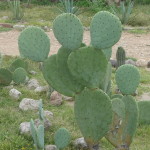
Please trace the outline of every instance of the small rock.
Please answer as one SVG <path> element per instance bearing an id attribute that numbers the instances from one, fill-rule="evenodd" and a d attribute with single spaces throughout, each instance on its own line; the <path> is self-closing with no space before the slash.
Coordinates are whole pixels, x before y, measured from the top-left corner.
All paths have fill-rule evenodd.
<path id="1" fill-rule="evenodd" d="M 48 119 L 45 119 L 44 123 L 44 127 L 46 130 L 50 128 L 52 125 Z M 41 123 L 39 119 L 35 119 L 37 120 L 34 120 L 34 122 L 37 128 Z"/>
<path id="2" fill-rule="evenodd" d="M 51 105 L 53 105 L 58 106 L 62 104 L 63 100 L 62 99 L 62 95 L 56 91 L 53 91 L 50 97 L 50 101 Z"/>
<path id="3" fill-rule="evenodd" d="M 35 90 L 38 86 L 39 88 L 39 82 L 35 79 L 30 79 L 27 84 L 27 87 L 31 90 Z"/>
<path id="4" fill-rule="evenodd" d="M 112 67 L 117 68 L 117 61 L 112 59 L 110 59 L 110 64 L 111 62 Z"/>
<path id="5" fill-rule="evenodd" d="M 57 147 L 54 145 L 46 145 L 45 148 L 45 150 L 57 150 Z"/>
<path id="6" fill-rule="evenodd" d="M 24 122 L 20 124 L 20 128 L 19 129 L 21 134 L 30 134 L 30 122 Z"/>
<path id="7" fill-rule="evenodd" d="M 37 87 L 34 91 L 37 93 L 45 92 L 48 91 L 49 87 L 47 86 L 41 86 Z"/>
<path id="8" fill-rule="evenodd" d="M 2 19 L 4 20 L 6 20 L 10 17 L 6 16 L 3 16 Z"/>
<path id="9" fill-rule="evenodd" d="M 130 64 L 134 66 L 136 65 L 136 62 L 131 59 L 129 59 L 125 61 L 125 64 Z"/>
<path id="10" fill-rule="evenodd" d="M 27 98 L 26 98 L 22 99 L 22 101 L 20 103 L 19 107 L 20 109 L 25 111 L 28 110 L 37 110 L 39 106 L 39 100 L 35 100 Z"/>
<path id="11" fill-rule="evenodd" d="M 88 147 L 83 137 L 81 138 L 79 138 L 74 141 L 74 146 L 78 149 L 88 149 Z"/>
<path id="12" fill-rule="evenodd" d="M 147 68 L 150 68 L 150 60 L 147 64 Z"/>
<path id="13" fill-rule="evenodd" d="M 9 96 L 10 96 L 14 99 L 18 100 L 20 98 L 21 94 L 22 93 L 17 90 L 13 88 L 13 90 L 12 88 L 9 92 Z"/>
<path id="14" fill-rule="evenodd" d="M 44 113 L 44 114 L 46 118 L 51 118 L 49 119 L 53 118 L 53 113 L 50 111 L 45 110 Z"/>
<path id="15" fill-rule="evenodd" d="M 22 31 L 24 28 L 25 30 L 25 25 L 14 25 L 13 28 L 17 30 Z"/>
<path id="16" fill-rule="evenodd" d="M 150 101 L 150 93 L 145 93 L 141 95 L 140 100 L 143 101 Z"/>
<path id="17" fill-rule="evenodd" d="M 69 96 L 62 95 L 63 100 L 69 101 L 73 101 L 73 98 L 71 97 L 67 97 Z"/>
<path id="18" fill-rule="evenodd" d="M 139 67 L 145 67 L 147 64 L 145 60 L 144 59 L 140 59 L 136 61 L 136 66 Z"/>
<path id="19" fill-rule="evenodd" d="M 29 71 L 29 73 L 33 75 L 37 74 L 37 72 L 33 70 Z"/>
<path id="20" fill-rule="evenodd" d="M 10 86 L 5 86 L 4 88 L 9 90 L 12 89 L 13 89 L 13 85 L 8 85 Z"/>

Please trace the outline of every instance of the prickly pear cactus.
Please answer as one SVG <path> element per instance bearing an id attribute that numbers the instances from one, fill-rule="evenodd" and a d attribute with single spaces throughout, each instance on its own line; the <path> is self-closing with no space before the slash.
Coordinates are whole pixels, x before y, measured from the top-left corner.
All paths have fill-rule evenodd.
<path id="1" fill-rule="evenodd" d="M 122 28 L 120 20 L 114 15 L 108 12 L 104 11 L 99 11 L 93 18 L 90 27 L 91 39 L 91 43 L 93 46 L 94 47 L 98 49 L 106 49 L 111 47 L 118 42 L 121 36 L 122 30 Z"/>
<path id="2" fill-rule="evenodd" d="M 25 82 L 27 74 L 26 70 L 20 67 L 16 69 L 13 73 L 13 80 L 15 83 L 16 84 L 20 84 Z"/>
<path id="3" fill-rule="evenodd" d="M 21 32 L 20 37 L 19 35 L 18 44 L 21 57 L 22 56 L 29 59 L 34 60 L 32 61 L 42 62 L 46 59 L 47 59 L 50 49 L 50 40 L 46 33 L 41 29 L 37 27 L 29 27 L 27 28 Z"/>
<path id="4" fill-rule="evenodd" d="M 117 68 L 120 67 L 120 66 L 125 64 L 126 54 L 125 53 L 125 49 L 124 51 L 123 47 L 118 47 L 117 53 L 116 54 L 117 64 Z"/>
<path id="5" fill-rule="evenodd" d="M 121 66 L 117 69 L 115 78 L 116 80 L 117 85 L 122 94 L 129 95 L 130 95 L 134 94 L 139 84 L 140 80 L 140 75 L 138 70 L 135 66 L 131 65 L 123 65 Z"/>
<path id="6" fill-rule="evenodd" d="M 68 130 L 64 128 L 61 128 L 57 130 L 54 136 L 55 145 L 56 145 L 58 149 L 62 149 L 68 146 L 70 142 L 71 138 L 71 136 Z"/>
<path id="7" fill-rule="evenodd" d="M 0 86 L 6 86 L 10 84 L 12 80 L 12 74 L 9 70 L 4 68 L 0 68 Z"/>
<path id="8" fill-rule="evenodd" d="M 9 69 L 12 73 L 13 72 L 18 68 L 20 67 L 26 69 L 24 70 L 28 71 L 28 63 L 22 59 L 18 58 L 20 59 L 16 59 L 10 66 Z"/>
<path id="9" fill-rule="evenodd" d="M 112 53 L 112 46 L 111 48 L 103 49 L 102 50 L 102 51 L 105 55 L 108 61 L 110 60 Z"/>
<path id="10" fill-rule="evenodd" d="M 0 68 L 2 65 L 2 60 L 3 58 L 1 52 L 0 54 Z"/>
<path id="11" fill-rule="evenodd" d="M 69 69 L 72 74 L 80 83 L 86 87 L 93 88 L 99 87 L 99 86 L 102 82 L 106 72 L 107 64 L 108 63 L 105 56 L 101 50 L 97 50 L 92 47 L 85 47 L 78 49 L 78 50 L 71 53 L 68 58 L 68 65 Z"/>
<path id="12" fill-rule="evenodd" d="M 112 121 L 112 107 L 111 102 L 109 98 L 102 90 L 98 89 L 91 90 L 86 88 L 81 92 L 81 93 L 76 95 L 75 98 L 75 108 L 74 106 L 75 113 L 75 117 L 78 125 L 86 141 L 89 145 L 97 144 L 99 141 L 108 131 Z"/>
<path id="13" fill-rule="evenodd" d="M 72 14 L 64 13 L 61 15 L 60 15 L 54 20 L 53 25 L 53 31 L 55 36 L 59 42 L 65 49 L 70 50 L 75 50 L 79 48 L 81 46 L 83 37 L 83 27 L 80 21 L 76 16 L 77 15 Z"/>

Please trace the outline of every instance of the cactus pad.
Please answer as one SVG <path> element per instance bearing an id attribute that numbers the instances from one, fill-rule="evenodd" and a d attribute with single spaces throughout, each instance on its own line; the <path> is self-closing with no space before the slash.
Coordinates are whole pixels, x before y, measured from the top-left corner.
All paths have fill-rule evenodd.
<path id="1" fill-rule="evenodd" d="M 92 44 L 94 48 L 100 49 L 104 49 L 112 47 L 112 46 L 118 42 L 121 36 L 122 30 L 122 28 L 120 20 L 114 15 L 108 12 L 104 11 L 99 11 L 93 18 L 90 26 L 91 40 L 91 44 Z"/>
<path id="2" fill-rule="evenodd" d="M 107 62 L 106 58 L 103 53 L 103 52 L 99 50 L 95 50 L 94 48 L 90 47 L 83 47 L 71 53 L 68 58 L 68 66 L 70 71 L 75 78 L 83 85 L 87 87 L 92 88 L 99 87 L 99 86 L 103 79 L 105 75 L 107 66 Z"/>
<path id="3" fill-rule="evenodd" d="M 117 69 L 115 79 L 116 77 L 116 82 L 118 86 L 118 87 L 122 94 L 131 95 L 129 94 L 134 94 L 134 91 L 135 93 L 137 87 L 138 87 L 140 80 L 140 75 L 138 70 L 135 66 L 131 65 L 123 65 L 121 66 Z"/>
<path id="4" fill-rule="evenodd" d="M 83 27 L 80 21 L 76 16 L 72 14 L 65 13 L 60 15 L 54 20 L 53 25 L 53 31 L 55 36 L 61 45 L 65 48 L 69 50 L 73 50 L 78 49 L 81 45 L 83 37 Z"/>
<path id="5" fill-rule="evenodd" d="M 91 90 L 86 88 L 81 92 L 81 93 L 75 96 L 75 108 L 74 106 L 75 111 L 75 115 L 77 123 L 81 131 L 81 132 L 88 143 L 93 144 L 98 142 L 108 131 L 112 121 L 112 109 L 111 102 L 108 96 L 102 90 L 98 89 Z"/>
<path id="6" fill-rule="evenodd" d="M 18 68 L 20 67 L 26 69 L 24 70 L 28 71 L 28 63 L 25 61 L 21 59 L 19 59 L 15 60 L 10 66 L 9 69 L 12 73 L 13 72 Z"/>
<path id="7" fill-rule="evenodd" d="M 71 136 L 67 129 L 63 128 L 61 128 L 57 130 L 54 137 L 55 145 L 56 145 L 58 149 L 62 149 L 66 147 L 68 145 L 69 145 L 71 138 Z"/>
<path id="8" fill-rule="evenodd" d="M 111 48 L 103 49 L 102 50 L 106 57 L 108 61 L 110 60 L 112 53 L 112 46 Z"/>
<path id="9" fill-rule="evenodd" d="M 27 74 L 26 70 L 20 67 L 16 69 L 13 73 L 13 81 L 17 84 L 24 83 L 26 79 Z"/>
<path id="10" fill-rule="evenodd" d="M 37 27 L 29 27 L 22 31 L 19 37 L 18 42 L 19 47 L 20 55 L 26 58 L 33 60 L 33 61 L 42 62 L 47 58 L 50 50 L 50 40 L 46 33 L 41 29 Z"/>
<path id="11" fill-rule="evenodd" d="M 61 76 L 63 76 L 59 74 L 58 68 L 56 60 L 57 55 L 56 54 L 51 56 L 46 60 L 44 61 L 42 71 L 45 79 L 48 83 L 49 85 L 62 94 L 68 96 L 72 97 L 73 95 L 74 97 L 75 92 L 69 89 L 66 83 L 61 80 Z"/>
<path id="12" fill-rule="evenodd" d="M 9 70 L 4 68 L 0 68 L 0 86 L 6 86 L 10 84 L 12 80 L 12 74 Z"/>
<path id="13" fill-rule="evenodd" d="M 139 124 L 149 124 L 150 126 L 150 101 L 140 101 L 138 102 L 139 114 Z"/>

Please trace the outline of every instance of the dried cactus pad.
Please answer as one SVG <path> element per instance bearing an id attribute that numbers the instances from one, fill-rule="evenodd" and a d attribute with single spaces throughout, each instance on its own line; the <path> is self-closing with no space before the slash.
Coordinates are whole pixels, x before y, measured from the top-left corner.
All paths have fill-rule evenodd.
<path id="1" fill-rule="evenodd" d="M 66 147 L 70 142 L 71 138 L 71 136 L 68 130 L 64 128 L 61 128 L 57 130 L 55 134 L 54 139 L 56 145 L 58 149 L 62 149 Z"/>
<path id="2" fill-rule="evenodd" d="M 9 69 L 12 73 L 13 72 L 18 68 L 20 67 L 26 69 L 24 70 L 28 71 L 28 63 L 22 59 L 17 59 L 10 65 Z"/>
<path id="3" fill-rule="evenodd" d="M 0 68 L 0 86 L 6 86 L 10 84 L 12 80 L 12 74 L 9 70 L 4 68 Z"/>
<path id="4" fill-rule="evenodd" d="M 93 88 L 99 87 L 99 86 L 103 79 L 105 75 L 107 67 L 107 61 L 105 56 L 101 50 L 96 50 L 92 47 L 83 47 L 71 53 L 68 58 L 68 65 L 69 69 L 72 74 L 80 83 L 86 87 Z"/>
<path id="5" fill-rule="evenodd" d="M 85 88 L 81 93 L 75 96 L 75 108 L 74 106 L 75 111 L 75 115 L 77 123 L 83 135 L 87 142 L 92 143 L 97 143 L 108 131 L 110 127 L 112 120 L 112 107 L 111 102 L 107 94 L 102 91 L 103 90 L 97 89 L 91 90 L 87 88 Z"/>
<path id="6" fill-rule="evenodd" d="M 47 58 L 50 50 L 50 40 L 46 33 L 41 29 L 37 27 L 29 27 L 22 31 L 19 37 L 18 42 L 19 47 L 20 55 L 26 58 L 33 60 L 33 61 L 42 62 Z"/>
<path id="7" fill-rule="evenodd" d="M 93 18 L 90 27 L 91 39 L 91 43 L 93 46 L 94 47 L 100 49 L 104 49 L 112 47 L 114 44 L 118 42 L 121 36 L 122 30 L 122 28 L 120 20 L 114 15 L 110 13 L 105 11 L 100 11 L 102 12 L 98 12 Z"/>
<path id="8" fill-rule="evenodd" d="M 13 74 L 13 81 L 17 84 L 24 83 L 26 79 L 27 73 L 25 69 L 20 67 L 16 69 Z"/>
<path id="9" fill-rule="evenodd" d="M 67 13 L 65 13 L 60 15 L 54 20 L 53 25 L 53 31 L 55 36 L 59 42 L 63 47 L 67 49 L 72 50 L 78 49 L 81 45 L 83 37 L 83 27 L 80 21 L 75 15 Z"/>
<path id="10" fill-rule="evenodd" d="M 126 65 L 128 64 L 124 65 L 121 66 L 117 69 L 115 79 L 116 77 L 116 82 L 118 86 L 118 87 L 122 94 L 129 95 L 134 94 L 134 91 L 135 93 L 137 87 L 138 87 L 140 80 L 140 75 L 138 70 L 135 66 L 131 65 Z"/>
<path id="11" fill-rule="evenodd" d="M 42 70 L 45 80 L 47 81 L 49 85 L 62 94 L 68 96 L 72 97 L 73 95 L 74 97 L 75 92 L 69 89 L 66 83 L 62 81 L 61 76 L 64 74 L 59 74 L 58 68 L 56 60 L 57 55 L 56 54 L 51 56 L 46 60 L 44 61 Z"/>

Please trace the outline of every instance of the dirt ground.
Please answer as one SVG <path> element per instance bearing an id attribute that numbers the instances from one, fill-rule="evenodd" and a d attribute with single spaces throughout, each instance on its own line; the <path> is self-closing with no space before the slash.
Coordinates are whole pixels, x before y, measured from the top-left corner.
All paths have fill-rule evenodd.
<path id="1" fill-rule="evenodd" d="M 133 34 L 125 32 L 124 32 L 120 40 L 113 48 L 113 53 L 112 58 L 115 58 L 115 54 L 118 46 L 121 46 L 125 48 L 127 55 L 127 57 L 133 57 L 137 59 L 145 59 L 146 61 L 150 61 L 150 33 L 146 34 Z M 18 56 L 19 54 L 19 52 L 17 42 L 18 37 L 20 33 L 21 32 L 16 31 L 12 30 L 14 31 L 4 32 L 0 33 L 0 52 L 6 55 Z M 47 32 L 47 33 L 50 38 L 51 42 L 51 46 L 50 55 L 56 53 L 60 45 L 56 39 L 55 38 L 52 32 Z M 84 42 L 87 44 L 91 43 L 90 42 L 90 35 L 89 31 L 85 31 L 84 36 Z"/>

